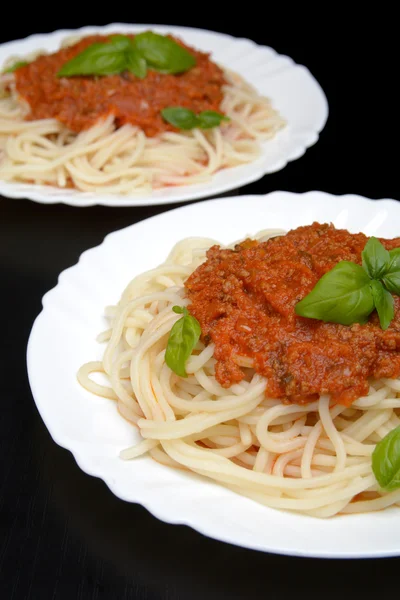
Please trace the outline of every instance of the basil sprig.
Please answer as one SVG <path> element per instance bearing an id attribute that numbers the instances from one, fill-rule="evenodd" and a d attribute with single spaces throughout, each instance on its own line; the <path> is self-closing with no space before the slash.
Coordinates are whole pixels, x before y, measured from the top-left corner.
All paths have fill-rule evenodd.
<path id="1" fill-rule="evenodd" d="M 168 340 L 165 356 L 166 363 L 173 372 L 182 377 L 187 377 L 185 366 L 187 360 L 190 356 L 200 337 L 201 333 L 201 328 L 199 323 L 196 318 L 190 315 L 186 307 L 174 306 L 172 309 L 175 313 L 184 315 L 172 327 Z"/>
<path id="2" fill-rule="evenodd" d="M 186 71 L 195 65 L 196 61 L 192 54 L 173 40 L 167 37 L 151 32 L 145 32 L 135 36 L 133 39 L 123 35 L 112 36 L 108 42 L 93 43 L 63 66 L 57 74 L 60 77 L 83 76 L 102 76 L 116 74 L 125 71 L 129 71 L 142 80 L 146 75 L 148 68 L 162 72 L 174 74 Z"/>
<path id="3" fill-rule="evenodd" d="M 165 121 L 182 130 L 190 130 L 194 128 L 209 129 L 220 125 L 224 121 L 230 121 L 229 117 L 221 113 L 214 111 L 203 111 L 196 115 L 192 110 L 181 107 L 168 107 L 160 111 Z"/>
<path id="4" fill-rule="evenodd" d="M 390 492 L 400 488 L 400 426 L 388 433 L 376 446 L 372 455 L 372 467 L 375 477 L 381 488 L 388 492 Z"/>
<path id="5" fill-rule="evenodd" d="M 348 261 L 341 261 L 330 271 L 323 276 L 308 295 L 295 305 L 295 313 L 300 316 L 345 325 L 350 325 L 354 323 L 365 323 L 372 311 L 376 309 L 379 317 L 381 328 L 385 331 L 389 326 L 394 316 L 394 302 L 392 294 L 400 295 L 400 248 L 388 252 L 377 238 L 371 237 L 368 241 L 362 253 L 362 266 Z"/>
<path id="6" fill-rule="evenodd" d="M 16 71 L 16 70 L 20 68 L 28 65 L 28 62 L 24 61 L 17 61 L 12 65 L 4 70 L 3 73 L 12 73 Z"/>

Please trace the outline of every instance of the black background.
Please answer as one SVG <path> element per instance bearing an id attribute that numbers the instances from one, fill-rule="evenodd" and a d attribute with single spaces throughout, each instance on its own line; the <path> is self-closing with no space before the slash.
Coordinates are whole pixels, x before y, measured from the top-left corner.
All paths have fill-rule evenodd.
<path id="1" fill-rule="evenodd" d="M 76 262 L 82 251 L 101 242 L 105 234 L 168 209 L 164 207 L 122 208 L 46 206 L 27 201 L 0 198 L 0 309 L 2 320 L 0 343 L 0 447 L 0 597 L 6 599 L 143 599 L 286 598 L 380 597 L 397 595 L 399 559 L 336 561 L 287 558 L 258 553 L 210 540 L 183 526 L 172 526 L 159 522 L 140 506 L 127 504 L 113 496 L 103 482 L 81 473 L 70 453 L 54 445 L 34 406 L 26 375 L 25 350 L 30 328 L 41 307 L 41 296 L 56 284 L 58 273 Z M 373 198 L 400 198 L 396 147 L 399 130 L 398 74 L 399 68 L 395 17 L 383 3 L 352 13 L 336 4 L 307 10 L 303 6 L 293 9 L 289 3 L 274 9 L 266 3 L 192 5 L 187 3 L 142 8 L 126 2 L 123 8 L 99 6 L 71 3 L 54 3 L 50 10 L 39 4 L 12 7 L 15 18 L 2 21 L 0 42 L 51 30 L 114 21 L 187 25 L 218 30 L 265 44 L 307 66 L 319 81 L 329 99 L 330 117 L 318 143 L 285 169 L 234 193 L 264 193 L 277 189 L 299 192 L 318 189 L 336 194 L 356 193 Z"/>

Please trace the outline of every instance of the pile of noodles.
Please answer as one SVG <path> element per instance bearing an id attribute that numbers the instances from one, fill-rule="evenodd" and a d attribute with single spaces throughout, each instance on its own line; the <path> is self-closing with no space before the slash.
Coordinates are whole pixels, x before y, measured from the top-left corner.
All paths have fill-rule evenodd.
<path id="1" fill-rule="evenodd" d="M 75 134 L 55 119 L 25 120 L 30 108 L 17 94 L 13 73 L 0 75 L 0 179 L 56 186 L 60 188 L 73 187 L 79 190 L 103 193 L 132 194 L 148 193 L 155 189 L 171 186 L 203 183 L 220 170 L 252 162 L 260 155 L 261 143 L 272 138 L 285 124 L 268 99 L 261 96 L 237 74 L 225 71 L 226 84 L 223 88 L 224 99 L 220 108 L 231 120 L 209 130 L 195 130 L 183 132 L 166 132 L 156 137 L 147 137 L 140 128 L 128 124 L 116 129 L 112 115 L 87 130 Z M 17 58 L 12 56 L 6 65 L 15 63 Z M 32 60 L 44 51 L 29 56 L 27 60 Z M 77 42 L 76 37 L 67 43 Z"/>
<path id="2" fill-rule="evenodd" d="M 400 380 L 372 380 L 368 395 L 357 400 L 350 407 L 331 405 L 329 396 L 324 395 L 317 401 L 304 405 L 284 404 L 278 399 L 267 398 L 264 393 L 267 381 L 253 371 L 244 358 L 237 361 L 248 372 L 245 379 L 225 390 L 215 379 L 214 345 L 198 343 L 186 366 L 188 378 L 180 378 L 165 364 L 165 352 L 170 330 L 180 316 L 171 310 L 174 305 L 186 306 L 184 282 L 205 259 L 205 250 L 216 242 L 208 239 L 192 238 L 178 242 L 164 264 L 135 278 L 126 288 L 117 306 L 107 308 L 106 313 L 111 322 L 111 328 L 99 336 L 99 341 L 107 343 L 102 361 L 88 363 L 79 370 L 78 378 L 83 387 L 97 395 L 115 400 L 122 415 L 138 427 L 143 440 L 139 445 L 122 451 L 122 458 L 131 459 L 146 453 L 164 465 L 187 469 L 222 484 L 238 493 L 271 507 L 296 511 L 319 517 L 327 517 L 339 513 L 373 511 L 400 503 L 400 490 L 386 494 L 380 490 L 371 469 L 371 455 L 376 445 L 389 431 L 400 425 Z M 100 385 L 91 377 L 91 373 L 105 373 L 110 386 Z M 255 237 L 264 241 L 278 232 L 265 230 Z"/>

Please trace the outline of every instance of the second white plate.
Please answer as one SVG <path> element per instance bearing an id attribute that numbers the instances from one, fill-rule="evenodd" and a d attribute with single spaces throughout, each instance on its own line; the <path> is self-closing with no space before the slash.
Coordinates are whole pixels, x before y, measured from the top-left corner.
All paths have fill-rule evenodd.
<path id="1" fill-rule="evenodd" d="M 81 36 L 96 33 L 125 32 L 138 32 L 150 29 L 163 34 L 170 33 L 180 37 L 190 45 L 212 54 L 212 58 L 223 67 L 236 71 L 258 90 L 260 94 L 270 98 L 274 106 L 289 124 L 274 139 L 263 144 L 261 156 L 255 161 L 246 165 L 220 171 L 207 183 L 169 188 L 154 191 L 150 194 L 138 196 L 106 195 L 52 187 L 0 181 L 0 195 L 15 198 L 27 198 L 42 203 L 63 203 L 76 206 L 103 205 L 118 206 L 135 206 L 181 202 L 217 195 L 243 186 L 259 179 L 268 173 L 279 171 L 289 162 L 302 156 L 307 148 L 315 144 L 328 116 L 328 104 L 322 89 L 307 68 L 295 64 L 292 59 L 278 54 L 271 48 L 258 45 L 252 41 L 210 31 L 183 27 L 147 25 L 111 24 L 104 27 L 86 27 L 76 30 L 62 30 L 47 34 L 33 35 L 27 38 L 0 45 L 0 65 L 11 55 L 25 55 L 39 48 L 53 52 L 58 49 L 62 40 L 71 35 Z"/>

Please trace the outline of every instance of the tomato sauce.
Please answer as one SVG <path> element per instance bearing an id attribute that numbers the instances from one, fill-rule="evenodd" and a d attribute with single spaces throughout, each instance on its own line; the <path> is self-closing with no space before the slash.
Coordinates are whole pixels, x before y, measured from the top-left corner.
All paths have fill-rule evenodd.
<path id="1" fill-rule="evenodd" d="M 63 49 L 53 54 L 41 56 L 26 66 L 15 70 L 16 87 L 19 94 L 29 105 L 31 110 L 27 118 L 31 120 L 50 118 L 55 118 L 73 131 L 78 132 L 90 128 L 99 120 L 113 114 L 117 128 L 127 123 L 140 127 L 150 137 L 175 128 L 163 120 L 160 111 L 169 106 L 181 106 L 192 110 L 197 113 L 206 110 L 220 111 L 220 107 L 223 97 L 222 87 L 225 82 L 222 70 L 209 59 L 209 55 L 198 51 L 186 45 L 176 38 L 172 38 L 191 53 L 196 58 L 196 65 L 187 72 L 179 74 L 164 74 L 150 70 L 142 81 L 127 71 L 117 75 L 99 77 L 79 76 L 59 78 L 56 74 L 64 64 L 95 42 L 104 42 L 108 40 L 108 36 L 90 36 L 69 47 Z"/>
<path id="2" fill-rule="evenodd" d="M 323 274 L 330 270 L 342 259 L 361 264 L 361 253 L 368 239 L 364 234 L 352 234 L 345 230 L 337 230 L 331 225 L 314 223 L 310 226 L 300 227 L 281 237 L 277 237 L 262 243 L 247 240 L 230 251 L 215 245 L 207 251 L 207 260 L 188 279 L 185 284 L 190 301 L 189 312 L 200 321 L 203 342 L 215 342 L 216 378 L 226 388 L 245 377 L 244 369 L 237 365 L 237 356 L 252 358 L 255 371 L 267 378 L 266 396 L 296 403 L 306 403 L 317 399 L 320 394 L 330 394 L 333 401 L 347 405 L 369 392 L 368 378 L 392 378 L 400 376 L 400 298 L 394 295 L 395 315 L 387 331 L 382 330 L 375 310 L 366 325 L 344 326 L 296 316 L 294 305 L 309 293 Z M 388 250 L 400 246 L 400 238 L 381 241 Z"/>

